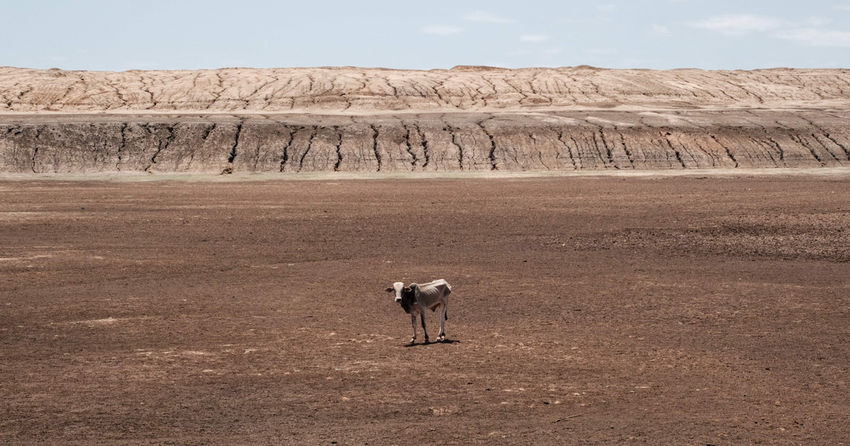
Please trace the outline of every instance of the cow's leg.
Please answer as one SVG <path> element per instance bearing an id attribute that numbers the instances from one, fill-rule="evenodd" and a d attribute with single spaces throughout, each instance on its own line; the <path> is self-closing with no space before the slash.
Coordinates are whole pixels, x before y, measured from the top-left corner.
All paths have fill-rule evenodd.
<path id="1" fill-rule="evenodd" d="M 428 342 L 429 344 L 429 339 L 426 328 L 425 323 L 425 313 L 424 311 L 420 311 L 420 317 L 424 335 L 426 345 Z"/>
<path id="2" fill-rule="evenodd" d="M 410 344 L 414 344 L 416 339 L 417 334 L 416 313 L 412 311 L 411 316 L 412 323 L 413 329 L 413 336 L 411 340 L 410 339 Z"/>
<path id="3" fill-rule="evenodd" d="M 440 330 L 438 336 L 438 341 L 441 342 L 445 341 L 445 322 L 447 319 L 447 305 L 444 303 L 442 306 L 440 314 Z"/>

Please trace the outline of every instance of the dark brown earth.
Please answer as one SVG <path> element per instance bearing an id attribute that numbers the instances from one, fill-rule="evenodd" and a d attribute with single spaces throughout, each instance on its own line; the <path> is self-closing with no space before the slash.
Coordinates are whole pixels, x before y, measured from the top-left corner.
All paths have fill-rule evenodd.
<path id="1" fill-rule="evenodd" d="M 847 444 L 850 440 L 850 326 L 850 177 L 842 175 L 787 177 L 476 179 L 242 182 L 117 182 L 5 181 L 0 188 L 0 444 L 691 444 Z M 383 290 L 396 280 L 424 282 L 438 277 L 452 283 L 447 330 L 451 343 L 405 347 L 410 331 L 409 319 Z M 429 312 L 432 337 L 437 322 Z"/>

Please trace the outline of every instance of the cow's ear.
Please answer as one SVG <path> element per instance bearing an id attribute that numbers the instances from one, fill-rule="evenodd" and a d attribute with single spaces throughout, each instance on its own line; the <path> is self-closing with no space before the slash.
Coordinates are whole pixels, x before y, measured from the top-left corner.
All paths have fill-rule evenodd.
<path id="1" fill-rule="evenodd" d="M 412 291 L 410 287 L 406 287 L 405 286 L 404 291 L 408 293 Z"/>
<path id="2" fill-rule="evenodd" d="M 389 287 L 384 291 L 389 292 L 394 292 L 394 288 L 393 287 Z"/>

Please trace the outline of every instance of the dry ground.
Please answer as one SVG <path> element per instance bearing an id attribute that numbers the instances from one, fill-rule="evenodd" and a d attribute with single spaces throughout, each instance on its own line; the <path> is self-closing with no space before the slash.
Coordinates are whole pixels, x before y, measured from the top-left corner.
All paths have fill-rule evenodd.
<path id="1" fill-rule="evenodd" d="M 850 178 L 846 177 L 626 177 L 230 182 L 13 181 L 0 183 L 0 444 L 633 444 L 850 444 L 850 326 Z M 452 343 L 405 347 L 410 331 L 409 319 L 383 290 L 394 281 L 426 281 L 443 277 L 452 284 L 447 331 Z"/>

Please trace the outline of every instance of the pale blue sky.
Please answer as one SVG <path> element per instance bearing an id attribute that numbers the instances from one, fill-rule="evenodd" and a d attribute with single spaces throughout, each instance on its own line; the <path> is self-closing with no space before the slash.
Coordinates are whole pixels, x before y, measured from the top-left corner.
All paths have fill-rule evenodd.
<path id="1" fill-rule="evenodd" d="M 592 65 L 613 68 L 667 68 L 746 69 L 777 67 L 850 68 L 850 0 L 602 0 L 598 1 L 406 0 L 316 0 L 294 1 L 154 0 L 144 1 L 72 0 L 0 0 L 0 66 L 83 70 L 186 69 L 234 67 L 261 67 L 355 66 L 417 69 L 448 68 L 459 64 L 512 67 Z"/>

